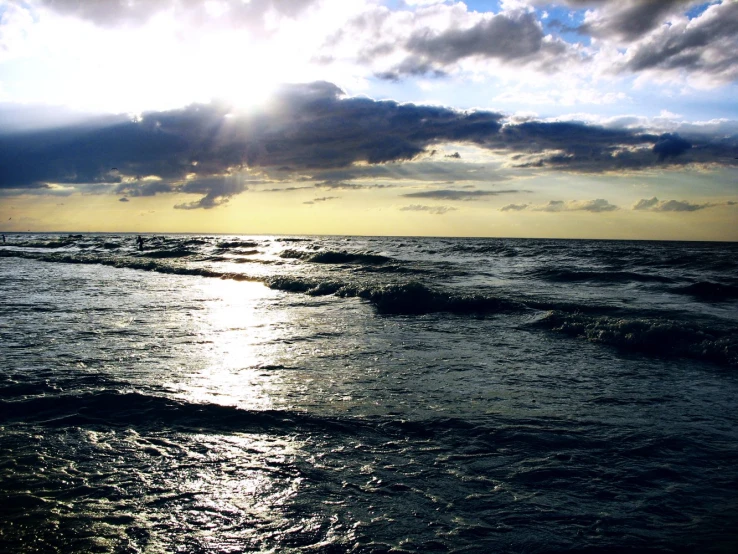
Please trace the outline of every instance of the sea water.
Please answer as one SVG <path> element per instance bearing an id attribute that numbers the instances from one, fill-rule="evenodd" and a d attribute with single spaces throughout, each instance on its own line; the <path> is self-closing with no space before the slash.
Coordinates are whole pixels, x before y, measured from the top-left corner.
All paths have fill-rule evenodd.
<path id="1" fill-rule="evenodd" d="M 556 240 L 162 235 L 148 236 L 141 251 L 134 235 L 23 234 L 10 236 L 0 251 L 0 545 L 4 552 L 576 552 L 589 551 L 734 552 L 738 545 L 738 244 Z"/>

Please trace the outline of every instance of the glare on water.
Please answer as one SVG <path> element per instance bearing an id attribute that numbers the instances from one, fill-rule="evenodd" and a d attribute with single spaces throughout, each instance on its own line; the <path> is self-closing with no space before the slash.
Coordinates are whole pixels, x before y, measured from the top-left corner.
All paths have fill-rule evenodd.
<path id="1" fill-rule="evenodd" d="M 179 380 L 167 384 L 186 400 L 200 403 L 208 402 L 239 407 L 245 409 L 269 409 L 273 407 L 273 397 L 278 386 L 278 373 L 268 371 L 275 366 L 285 346 L 279 340 L 291 316 L 288 311 L 275 309 L 273 300 L 277 293 L 257 283 L 204 279 L 197 284 L 192 294 L 205 298 L 203 310 L 181 315 L 193 318 L 195 347 L 191 352 L 191 357 L 196 358 L 194 366 L 200 369 L 185 368 Z"/>

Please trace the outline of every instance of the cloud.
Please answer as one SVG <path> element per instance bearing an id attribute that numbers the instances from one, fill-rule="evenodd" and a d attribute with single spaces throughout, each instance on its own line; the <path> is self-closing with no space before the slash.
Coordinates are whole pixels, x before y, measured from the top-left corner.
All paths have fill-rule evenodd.
<path id="1" fill-rule="evenodd" d="M 505 171 L 501 171 L 498 164 L 469 162 L 459 163 L 441 159 L 432 161 L 420 159 L 416 159 L 405 163 L 396 163 L 369 165 L 365 164 L 354 165 L 343 168 L 322 169 L 314 175 L 332 182 L 342 182 L 347 185 L 346 181 L 373 179 L 381 180 L 402 181 L 449 182 L 482 182 L 487 183 L 507 181 L 510 177 Z M 372 188 L 382 188 L 395 186 L 391 184 L 376 184 L 372 185 L 360 185 Z"/>
<path id="2" fill-rule="evenodd" d="M 611 204 L 606 199 L 594 199 L 596 200 L 578 201 L 551 201 L 547 204 L 542 206 L 535 206 L 530 208 L 535 211 L 554 212 L 585 211 L 595 213 L 611 212 L 619 209 L 618 206 Z"/>
<path id="3" fill-rule="evenodd" d="M 391 11 L 378 7 L 356 16 L 329 45 L 344 50 L 359 43 L 356 61 L 373 68 L 377 77 L 394 81 L 418 76 L 441 77 L 460 72 L 498 76 L 501 68 L 525 69 L 540 74 L 559 74 L 568 79 L 576 75 L 587 81 L 592 74 L 642 74 L 659 79 L 664 76 L 711 86 L 729 83 L 738 79 L 738 34 L 735 23 L 738 19 L 738 4 L 731 0 L 709 3 L 696 0 L 558 0 L 516 0 L 503 3 L 503 10 L 497 13 L 469 11 L 464 4 L 436 5 L 413 11 Z M 569 15 L 584 17 L 580 25 L 553 20 L 547 23 L 548 30 L 561 33 L 574 32 L 591 39 L 586 47 L 567 42 L 553 35 L 547 35 L 535 10 L 526 9 L 526 4 L 542 7 L 558 4 L 576 10 Z M 602 96 L 601 102 L 622 99 L 612 94 Z M 572 101 L 589 102 L 591 93 L 582 98 L 573 95 Z M 486 66 L 476 62 L 493 62 Z"/>
<path id="4" fill-rule="evenodd" d="M 177 192 L 183 193 L 204 194 L 205 196 L 196 201 L 175 205 L 175 209 L 183 209 L 187 210 L 200 208 L 209 209 L 225 204 L 233 196 L 249 189 L 240 176 L 223 175 L 207 178 L 203 178 L 186 181 L 185 183 L 177 188 Z"/>
<path id="5" fill-rule="evenodd" d="M 611 128 L 578 122 L 525 121 L 520 123 L 508 121 L 505 115 L 489 111 L 461 111 L 439 106 L 418 105 L 345 96 L 337 86 L 324 82 L 285 86 L 262 111 L 237 112 L 225 103 L 195 104 L 176 110 L 145 113 L 138 118 L 108 117 L 69 126 L 0 135 L 0 190 L 51 192 L 52 185 L 94 188 L 133 197 L 167 193 L 203 194 L 201 200 L 177 205 L 180 209 L 212 208 L 247 190 L 249 184 L 305 180 L 325 189 L 342 188 L 355 179 L 417 180 L 431 182 L 492 182 L 510 179 L 510 168 L 500 171 L 496 165 L 427 158 L 428 152 L 448 143 L 472 145 L 509 159 L 510 166 L 596 173 L 692 163 L 734 165 L 738 136 L 704 132 L 698 135 L 657 134 L 629 128 Z M 476 191 L 448 189 L 414 194 L 421 198 L 469 199 L 520 191 Z M 379 187 L 362 184 L 350 186 Z"/>
<path id="6" fill-rule="evenodd" d="M 305 204 L 312 204 L 329 201 L 331 200 L 340 198 L 341 197 L 333 196 L 327 196 L 325 197 L 321 197 L 315 198 L 313 199 L 314 200 L 302 202 Z"/>
<path id="7" fill-rule="evenodd" d="M 628 42 L 636 40 L 661 25 L 668 17 L 679 13 L 688 6 L 697 3 L 693 0 L 662 0 L 654 1 L 632 0 L 569 0 L 564 3 L 572 7 L 597 7 L 588 13 L 583 24 L 577 31 L 599 38 L 613 38 L 623 42 Z"/>
<path id="8" fill-rule="evenodd" d="M 436 215 L 442 215 L 451 211 L 457 210 L 457 208 L 448 206 L 433 206 L 419 205 L 408 205 L 400 208 L 399 207 L 400 211 L 406 211 L 427 212 Z"/>
<path id="9" fill-rule="evenodd" d="M 692 148 L 692 144 L 679 136 L 667 133 L 661 136 L 653 147 L 653 152 L 658 155 L 660 161 L 662 161 L 669 157 L 677 157 Z"/>
<path id="10" fill-rule="evenodd" d="M 188 19 L 201 25 L 216 20 L 221 24 L 240 25 L 251 24 L 252 31 L 256 29 L 265 30 L 268 24 L 267 18 L 278 16 L 295 18 L 318 0 L 219 0 L 215 2 L 208 0 L 152 0 L 138 1 L 100 0 L 40 0 L 40 4 L 60 14 L 87 20 L 104 27 L 142 25 L 156 15 L 167 12 L 181 19 Z"/>
<path id="11" fill-rule="evenodd" d="M 584 211 L 594 213 L 598 213 L 611 212 L 619 209 L 619 207 L 604 199 L 596 199 L 581 201 L 575 200 L 569 201 L 553 200 L 544 205 L 522 204 L 510 204 L 500 208 L 500 211 L 522 211 L 526 210 L 555 213 L 563 212 Z"/>
<path id="12" fill-rule="evenodd" d="M 660 201 L 656 196 L 649 199 L 640 199 L 631 209 L 639 211 L 668 212 L 692 212 L 708 208 L 719 206 L 731 206 L 737 203 L 733 201 L 718 203 L 707 203 L 697 204 L 686 201 L 670 200 Z"/>
<path id="13" fill-rule="evenodd" d="M 559 39 L 546 35 L 535 14 L 526 10 L 516 9 L 494 13 L 469 11 L 463 3 L 439 4 L 412 11 L 390 11 L 381 7 L 367 10 L 355 17 L 327 43 L 327 50 L 340 53 L 352 49 L 356 50 L 355 61 L 374 68 L 376 77 L 394 81 L 411 76 L 442 77 L 457 69 L 461 62 L 490 61 L 501 65 L 530 66 L 539 71 L 550 73 L 572 58 L 578 56 L 574 47 Z"/>
<path id="14" fill-rule="evenodd" d="M 335 182 L 327 181 L 325 182 L 314 184 L 314 188 L 326 190 L 368 190 L 379 189 L 394 188 L 398 186 L 393 184 L 361 184 L 357 183 Z"/>
<path id="15" fill-rule="evenodd" d="M 546 58 L 553 59 L 566 53 L 566 45 L 562 42 L 545 41 L 542 27 L 533 14 L 522 11 L 508 13 L 500 13 L 487 18 L 467 29 L 450 28 L 440 33 L 433 33 L 426 29 L 413 33 L 404 46 L 411 53 L 405 64 L 413 60 L 418 60 L 420 69 L 434 65 L 444 68 L 466 58 L 478 57 L 495 59 L 507 63 L 529 63 L 534 61 L 543 67 Z"/>
<path id="16" fill-rule="evenodd" d="M 115 189 L 114 192 L 118 194 L 125 194 L 130 197 L 138 197 L 153 196 L 159 193 L 173 192 L 173 188 L 170 184 L 157 179 L 153 180 L 136 180 L 119 184 Z"/>
<path id="17" fill-rule="evenodd" d="M 400 196 L 411 198 L 422 198 L 469 201 L 483 199 L 486 197 L 525 192 L 530 191 L 512 190 L 501 190 L 497 191 L 483 190 L 462 190 L 444 189 L 442 190 L 437 190 L 418 192 L 404 194 Z"/>
<path id="18" fill-rule="evenodd" d="M 728 83 L 738 79 L 738 11 L 738 3 L 730 1 L 708 7 L 699 17 L 690 20 L 685 17 L 677 18 L 668 25 L 661 26 L 628 48 L 622 70 L 634 73 L 649 71 L 673 75 L 686 74 L 693 79 L 701 77 L 720 83 Z M 643 2 L 644 6 L 659 5 L 659 2 Z M 683 5 L 687 2 L 675 2 Z"/>
<path id="19" fill-rule="evenodd" d="M 500 209 L 500 211 L 521 211 L 526 209 L 531 205 L 527 204 L 508 204 Z"/>

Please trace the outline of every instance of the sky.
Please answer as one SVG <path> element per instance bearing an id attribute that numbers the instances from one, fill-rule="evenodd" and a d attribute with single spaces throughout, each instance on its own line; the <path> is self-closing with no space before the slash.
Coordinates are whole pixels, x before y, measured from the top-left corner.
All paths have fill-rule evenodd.
<path id="1" fill-rule="evenodd" d="M 401 235 L 699 240 L 738 240 L 738 0 L 511 0 L 462 2 L 427 0 L 0 0 L 0 229 L 4 231 Z"/>

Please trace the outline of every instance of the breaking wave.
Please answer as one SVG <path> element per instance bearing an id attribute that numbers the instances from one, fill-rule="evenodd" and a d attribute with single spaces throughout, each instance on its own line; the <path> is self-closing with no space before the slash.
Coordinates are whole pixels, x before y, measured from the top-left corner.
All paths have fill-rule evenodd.
<path id="1" fill-rule="evenodd" d="M 394 261 L 390 258 L 382 255 L 360 252 L 332 251 L 312 252 L 289 249 L 281 252 L 280 257 L 288 259 L 298 259 L 309 262 L 325 264 L 345 264 L 349 263 L 368 264 L 383 264 Z"/>
<path id="2" fill-rule="evenodd" d="M 537 326 L 595 343 L 607 344 L 624 350 L 662 356 L 686 357 L 738 368 L 738 329 L 709 329 L 694 323 L 652 318 L 630 318 L 610 316 L 594 316 L 575 313 L 550 312 L 541 319 L 536 322 Z"/>
<path id="3" fill-rule="evenodd" d="M 428 287 L 416 281 L 384 285 L 361 285 L 331 281 L 319 281 L 282 276 L 267 280 L 267 284 L 271 289 L 304 293 L 315 296 L 334 295 L 345 298 L 355 297 L 367 300 L 382 314 L 395 314 L 412 315 L 442 312 L 461 314 L 480 313 L 492 313 L 517 311 L 525 308 L 523 304 L 505 299 L 475 294 L 453 294 Z"/>
<path id="4" fill-rule="evenodd" d="M 253 248 L 259 246 L 258 242 L 252 241 L 224 241 L 217 244 L 217 247 L 221 249 L 244 248 Z"/>

